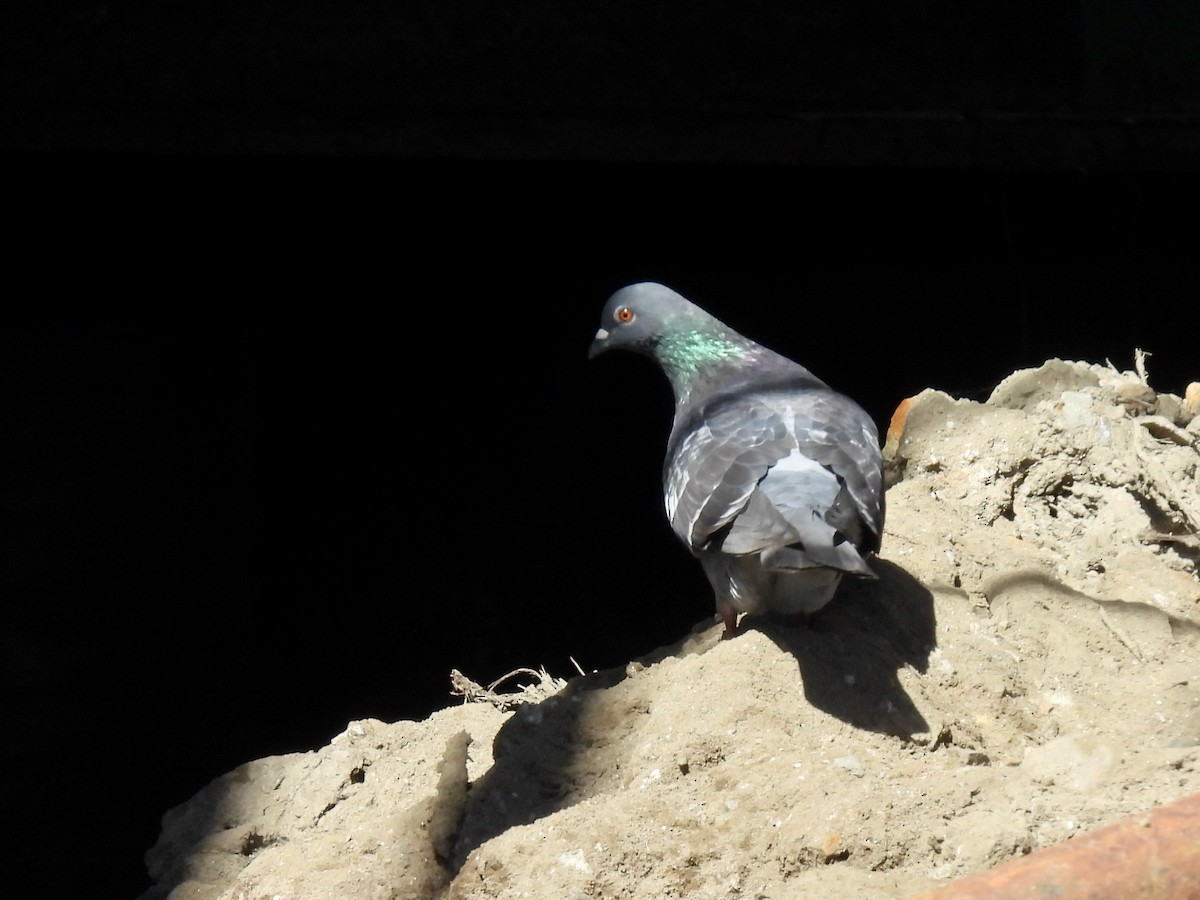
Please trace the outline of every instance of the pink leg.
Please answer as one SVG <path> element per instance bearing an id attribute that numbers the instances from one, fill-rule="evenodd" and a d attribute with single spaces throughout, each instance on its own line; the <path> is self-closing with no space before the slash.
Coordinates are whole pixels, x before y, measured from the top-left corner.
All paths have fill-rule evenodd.
<path id="1" fill-rule="evenodd" d="M 722 636 L 722 640 L 728 640 L 735 636 L 737 628 L 737 610 L 730 608 L 720 608 L 717 614 L 724 625 L 724 630 Z"/>

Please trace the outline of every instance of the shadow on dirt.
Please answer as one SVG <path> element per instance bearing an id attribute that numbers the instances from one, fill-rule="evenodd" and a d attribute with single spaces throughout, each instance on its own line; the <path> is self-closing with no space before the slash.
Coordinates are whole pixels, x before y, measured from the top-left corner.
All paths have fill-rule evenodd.
<path id="1" fill-rule="evenodd" d="M 805 696 L 813 706 L 857 727 L 905 738 L 928 731 L 930 727 L 898 680 L 897 672 L 908 665 L 923 673 L 927 670 L 929 653 L 937 646 L 933 595 L 901 566 L 876 558 L 870 563 L 879 579 L 845 579 L 833 601 L 802 624 L 788 625 L 768 617 L 746 617 L 740 626 L 760 631 L 797 660 Z"/>
<path id="2" fill-rule="evenodd" d="M 1188 635 L 1200 635 L 1200 621 L 1176 615 L 1150 603 L 1117 599 L 1106 599 L 1089 595 L 1074 588 L 1045 572 L 1038 570 L 1023 570 L 1015 572 L 1009 572 L 988 579 L 984 586 L 984 593 L 990 603 L 996 602 L 998 598 L 1013 590 L 1041 588 L 1065 599 L 1082 602 L 1108 612 L 1150 621 L 1161 619 L 1169 623 L 1172 633 L 1177 636 Z"/>

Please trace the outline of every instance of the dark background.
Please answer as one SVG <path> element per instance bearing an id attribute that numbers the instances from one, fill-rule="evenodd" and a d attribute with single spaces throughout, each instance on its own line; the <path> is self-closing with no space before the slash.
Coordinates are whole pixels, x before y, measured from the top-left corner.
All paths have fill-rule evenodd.
<path id="1" fill-rule="evenodd" d="M 1007 372 L 1056 356 L 1131 366 L 1134 347 L 1149 349 L 1152 385 L 1175 393 L 1200 376 L 1196 350 L 1200 17 L 1189 4 L 1011 4 L 980 12 L 949 3 L 858 5 L 555 3 L 155 3 L 112 0 L 6 7 L 0 32 L 7 312 L 0 330 L 4 791 L 18 871 L 37 874 L 40 896 L 135 896 L 147 886 L 141 855 L 156 839 L 161 813 L 235 765 L 260 756 L 319 747 L 354 718 L 419 718 L 448 704 L 451 666 L 486 684 L 518 666 L 607 668 L 676 638 L 712 610 L 701 572 L 673 540 L 660 507 L 659 470 L 671 409 L 666 381 L 642 359 L 584 357 L 606 295 L 631 280 L 662 280 L 860 400 L 883 427 L 898 400 L 929 385 L 980 400 Z"/>

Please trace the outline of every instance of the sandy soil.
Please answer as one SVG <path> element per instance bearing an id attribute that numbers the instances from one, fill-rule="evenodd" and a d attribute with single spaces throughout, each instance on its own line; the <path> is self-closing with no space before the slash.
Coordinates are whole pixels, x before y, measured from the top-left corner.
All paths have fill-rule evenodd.
<path id="1" fill-rule="evenodd" d="M 1200 790 L 1200 448 L 1199 385 L 1180 395 L 1153 393 L 1142 374 L 1088 364 L 1054 361 L 1006 378 L 984 405 L 928 390 L 900 407 L 889 438 L 888 522 L 876 580 L 850 583 L 805 627 L 745 618 L 731 641 L 707 618 L 679 641 L 625 667 L 570 679 L 525 676 L 526 690 L 502 696 L 456 681 L 471 697 L 420 722 L 356 721 L 324 749 L 248 762 L 165 815 L 160 842 L 146 855 L 156 898 L 571 898 L 732 898 L 812 895 L 842 900 L 907 896 Z"/>

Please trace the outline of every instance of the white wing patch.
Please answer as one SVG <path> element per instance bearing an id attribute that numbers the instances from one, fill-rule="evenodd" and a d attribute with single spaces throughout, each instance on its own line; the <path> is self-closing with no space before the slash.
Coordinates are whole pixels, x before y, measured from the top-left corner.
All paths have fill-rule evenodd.
<path id="1" fill-rule="evenodd" d="M 772 471 L 814 474 L 833 480 L 828 471 L 818 463 L 801 453 L 799 449 L 793 449 L 790 454 L 777 462 L 771 467 Z"/>
<path id="2" fill-rule="evenodd" d="M 691 546 L 691 538 L 698 519 L 703 511 L 703 504 L 693 504 L 692 514 L 689 521 L 682 523 L 675 521 L 681 500 L 691 484 L 693 472 L 692 467 L 683 462 L 702 452 L 701 448 L 712 441 L 713 437 L 710 429 L 705 426 L 696 429 L 685 437 L 674 454 L 675 463 L 670 468 L 670 472 L 664 495 L 667 517 L 674 531 Z"/>

